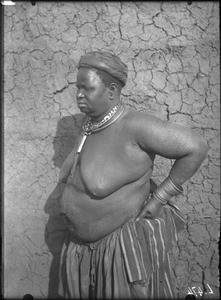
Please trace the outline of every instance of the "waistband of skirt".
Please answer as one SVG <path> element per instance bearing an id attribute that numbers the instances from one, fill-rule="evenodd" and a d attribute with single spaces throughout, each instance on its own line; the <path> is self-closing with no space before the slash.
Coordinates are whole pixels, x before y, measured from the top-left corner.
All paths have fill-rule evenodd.
<path id="1" fill-rule="evenodd" d="M 112 232 L 108 234 L 102 238 L 96 241 L 92 242 L 83 242 L 83 241 L 76 238 L 73 234 L 73 230 L 70 225 L 69 221 L 65 214 L 64 216 L 68 230 L 67 237 L 68 240 L 82 246 L 86 246 L 90 248 L 91 249 L 96 249 L 101 243 L 106 241 L 114 235 L 119 236 L 123 230 L 127 227 L 129 227 L 135 223 L 137 228 L 138 225 L 148 220 L 151 222 L 158 219 L 148 219 L 144 217 L 139 222 L 135 221 L 135 217 L 132 218 L 117 228 Z M 173 225 L 174 232 L 176 237 L 177 232 L 180 231 L 186 222 L 185 217 L 182 213 L 177 206 L 171 203 L 168 203 L 165 207 L 164 214 L 168 215 L 168 212 L 171 217 Z M 165 218 L 168 219 L 168 216 Z"/>
<path id="2" fill-rule="evenodd" d="M 67 235 L 67 239 L 72 242 L 78 245 L 83 246 L 89 247 L 92 251 L 92 249 L 96 249 L 101 243 L 105 242 L 114 235 L 118 236 L 122 230 L 130 224 L 135 222 L 135 221 L 134 217 L 132 220 L 128 221 L 122 225 L 117 228 L 113 231 L 102 238 L 93 242 L 84 242 L 81 240 L 80 240 L 73 235 L 73 231 L 67 223 L 66 223 L 68 230 Z"/>

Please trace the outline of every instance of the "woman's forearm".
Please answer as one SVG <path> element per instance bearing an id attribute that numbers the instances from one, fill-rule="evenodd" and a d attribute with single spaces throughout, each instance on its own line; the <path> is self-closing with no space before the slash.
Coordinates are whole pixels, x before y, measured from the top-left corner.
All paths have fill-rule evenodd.
<path id="1" fill-rule="evenodd" d="M 169 176 L 175 185 L 176 184 L 177 186 L 181 186 L 189 179 L 194 175 L 201 165 L 206 156 L 208 149 L 206 142 L 205 143 L 204 140 L 194 149 L 193 149 L 191 153 L 185 156 L 180 158 L 175 161 L 169 174 Z"/>

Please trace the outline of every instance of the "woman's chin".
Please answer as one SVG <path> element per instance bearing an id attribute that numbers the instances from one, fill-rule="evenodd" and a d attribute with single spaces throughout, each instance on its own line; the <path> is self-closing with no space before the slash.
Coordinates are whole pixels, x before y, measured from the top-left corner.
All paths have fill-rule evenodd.
<path id="1" fill-rule="evenodd" d="M 84 113 L 85 113 L 89 112 L 88 107 L 85 105 L 78 105 L 79 110 Z"/>

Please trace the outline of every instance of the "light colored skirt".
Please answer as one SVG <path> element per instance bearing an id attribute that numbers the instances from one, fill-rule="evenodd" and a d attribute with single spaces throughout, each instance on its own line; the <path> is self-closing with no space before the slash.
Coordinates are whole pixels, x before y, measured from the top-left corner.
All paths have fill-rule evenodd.
<path id="1" fill-rule="evenodd" d="M 172 246 L 177 240 L 177 232 L 181 229 L 185 222 L 184 216 L 175 205 L 167 204 L 159 218 L 153 220 L 145 218 L 137 222 L 132 221 L 125 224 L 104 238 L 96 242 L 84 245 L 77 243 L 73 238 L 70 231 L 67 235 L 62 249 L 61 258 L 60 272 L 59 293 L 62 297 L 72 299 L 113 299 L 171 299 L 176 298 L 172 280 L 169 259 L 169 252 Z"/>

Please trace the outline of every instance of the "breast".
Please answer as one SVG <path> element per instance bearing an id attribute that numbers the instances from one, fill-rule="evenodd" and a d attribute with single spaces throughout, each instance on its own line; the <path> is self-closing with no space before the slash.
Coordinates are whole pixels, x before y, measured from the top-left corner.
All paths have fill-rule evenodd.
<path id="1" fill-rule="evenodd" d="M 135 155 L 131 150 L 129 155 L 122 147 L 120 153 L 113 148 L 103 151 L 97 152 L 90 156 L 88 156 L 84 153 L 80 160 L 80 165 L 79 169 L 78 180 L 80 179 L 82 185 L 88 193 L 90 193 L 93 197 L 102 198 L 106 197 L 113 193 L 117 190 L 128 184 L 137 180 L 143 176 L 152 166 L 152 162 L 145 157 L 145 160 L 142 153 Z"/>
<path id="2" fill-rule="evenodd" d="M 84 165 L 80 167 L 80 170 L 82 183 L 86 190 L 88 192 L 95 197 L 99 198 L 103 198 L 108 196 L 123 186 L 131 182 L 136 179 L 133 175 L 133 180 L 126 170 L 126 168 L 119 165 L 120 164 L 113 163 L 112 165 L 108 162 L 102 164 L 100 160 L 98 164 L 91 164 L 85 168 Z"/>

